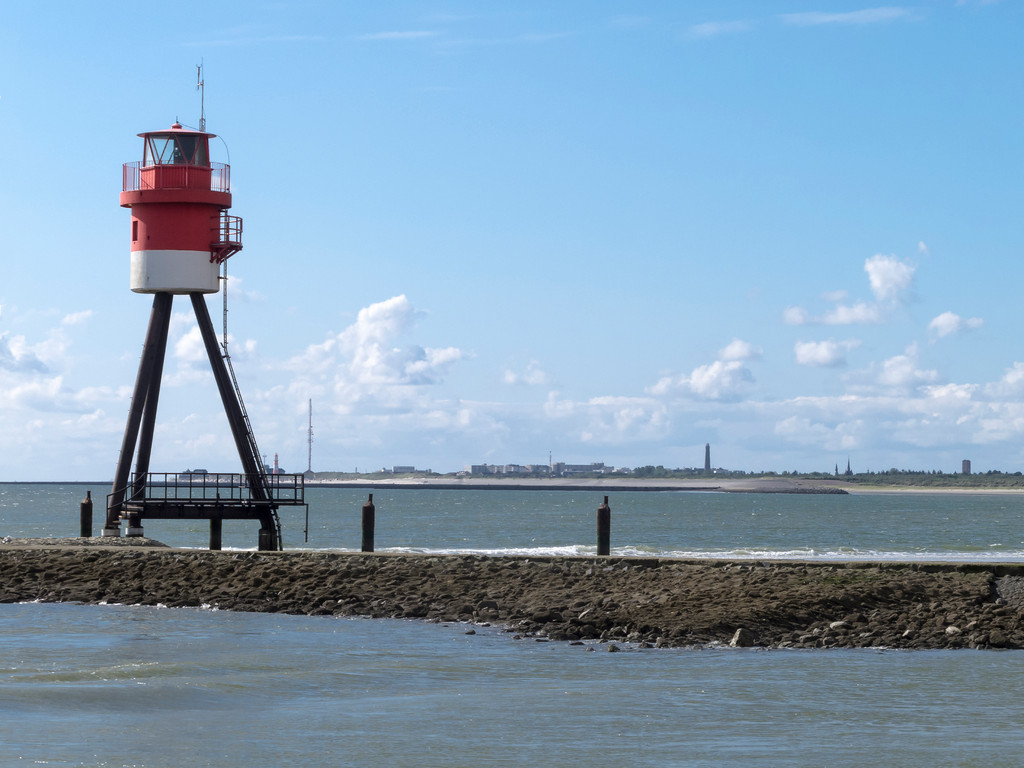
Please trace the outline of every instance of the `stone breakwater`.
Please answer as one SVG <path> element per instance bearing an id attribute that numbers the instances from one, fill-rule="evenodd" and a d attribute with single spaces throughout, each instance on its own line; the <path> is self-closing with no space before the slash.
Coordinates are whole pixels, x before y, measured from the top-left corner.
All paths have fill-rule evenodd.
<path id="1" fill-rule="evenodd" d="M 341 616 L 398 617 L 504 626 L 519 636 L 569 641 L 596 640 L 670 646 L 722 644 L 804 648 L 1024 648 L 1024 565 L 773 562 L 620 558 L 493 557 L 291 552 L 215 552 L 146 547 L 86 547 L 20 546 L 14 542 L 0 545 L 0 602 L 31 601 L 193 606 L 207 605 L 229 610 Z"/>

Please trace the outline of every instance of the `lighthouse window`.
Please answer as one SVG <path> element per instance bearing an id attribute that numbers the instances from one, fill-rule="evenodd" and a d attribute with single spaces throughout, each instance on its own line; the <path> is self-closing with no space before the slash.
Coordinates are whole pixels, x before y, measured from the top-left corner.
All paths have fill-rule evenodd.
<path id="1" fill-rule="evenodd" d="M 162 136 L 157 135 L 147 137 L 144 159 L 144 166 L 164 164 L 173 162 L 172 158 L 173 150 L 175 143 L 172 136 Z"/>
<path id="2" fill-rule="evenodd" d="M 162 135 L 158 134 L 148 136 L 145 145 L 143 166 L 170 164 L 198 165 L 209 166 L 206 148 L 206 143 L 203 137 L 192 135 Z"/>

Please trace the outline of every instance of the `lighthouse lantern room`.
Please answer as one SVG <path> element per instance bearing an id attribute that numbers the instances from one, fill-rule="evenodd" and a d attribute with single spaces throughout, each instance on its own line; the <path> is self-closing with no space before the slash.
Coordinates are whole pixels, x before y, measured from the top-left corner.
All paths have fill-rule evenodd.
<path id="1" fill-rule="evenodd" d="M 283 504 L 304 506 L 303 475 L 276 475 L 271 479 L 264 467 L 230 362 L 226 343 L 218 345 L 204 295 L 218 292 L 222 262 L 241 250 L 242 219 L 228 214 L 231 204 L 229 165 L 211 162 L 209 142 L 215 134 L 187 129 L 176 122 L 168 129 L 137 134 L 143 139 L 142 161 L 124 164 L 120 205 L 131 210 L 130 288 L 133 292 L 153 295 L 153 305 L 112 489 L 108 499 L 104 536 L 120 536 L 120 523 L 127 519 L 129 536 L 142 536 L 142 519 L 210 519 L 210 547 L 219 550 L 222 520 L 259 520 L 259 549 L 280 549 L 281 535 L 277 508 Z M 243 469 L 242 473 L 152 473 L 149 466 L 173 296 L 189 295 Z M 136 461 L 135 473 L 130 473 L 133 456 Z"/>

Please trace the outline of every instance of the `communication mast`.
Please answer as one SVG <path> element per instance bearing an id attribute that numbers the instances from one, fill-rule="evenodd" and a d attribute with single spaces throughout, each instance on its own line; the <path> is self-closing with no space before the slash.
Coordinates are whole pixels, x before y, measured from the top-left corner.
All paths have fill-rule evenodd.
<path id="1" fill-rule="evenodd" d="M 308 438 L 308 460 L 307 473 L 312 475 L 311 461 L 312 453 L 313 436 L 312 417 L 312 400 L 309 398 L 309 415 Z"/>
<path id="2" fill-rule="evenodd" d="M 197 66 L 197 83 L 196 88 L 200 91 L 201 99 L 201 103 L 200 132 L 205 132 L 206 128 L 204 97 L 205 97 L 204 80 L 202 76 L 202 63 Z"/>

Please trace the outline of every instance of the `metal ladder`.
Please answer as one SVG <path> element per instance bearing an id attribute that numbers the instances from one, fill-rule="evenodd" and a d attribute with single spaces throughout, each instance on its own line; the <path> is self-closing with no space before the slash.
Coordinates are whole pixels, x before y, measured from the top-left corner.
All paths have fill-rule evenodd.
<path id="1" fill-rule="evenodd" d="M 228 280 L 227 271 L 227 264 L 225 260 L 222 264 L 223 296 L 223 338 L 221 344 L 222 352 L 239 405 L 246 431 L 248 445 L 260 468 L 259 480 L 268 501 L 273 501 L 273 492 L 270 484 L 267 479 L 266 470 L 244 402 L 242 395 L 228 350 L 228 343 L 227 318 L 228 314 L 227 293 Z M 276 549 L 283 550 L 282 528 L 276 505 L 271 503 L 270 507 L 274 523 Z"/>

